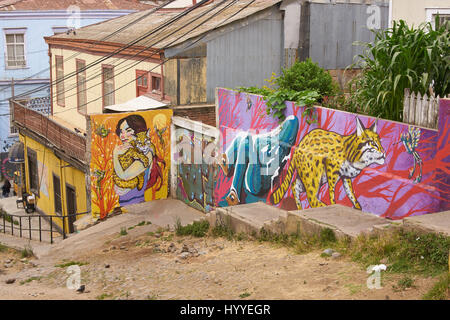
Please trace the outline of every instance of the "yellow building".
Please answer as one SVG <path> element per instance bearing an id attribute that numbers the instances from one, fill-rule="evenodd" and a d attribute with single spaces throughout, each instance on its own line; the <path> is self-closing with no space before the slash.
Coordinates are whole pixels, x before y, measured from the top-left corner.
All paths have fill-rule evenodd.
<path id="1" fill-rule="evenodd" d="M 450 16 L 450 0 L 390 0 L 390 18 L 389 20 L 392 26 L 392 21 L 405 20 L 409 26 L 418 27 L 421 23 L 430 22 L 434 25 L 434 19 L 437 14 L 443 19 L 449 20 Z"/>
<path id="2" fill-rule="evenodd" d="M 20 141 L 24 148 L 24 157 L 25 177 L 23 181 L 26 193 L 34 195 L 37 212 L 43 216 L 52 217 L 55 226 L 62 231 L 63 227 L 65 232 L 69 233 L 74 231 L 73 223 L 85 213 L 90 212 L 90 191 L 86 186 L 86 177 L 89 167 L 85 160 L 85 137 L 74 132 L 55 121 L 33 110 L 26 108 L 18 103 L 14 104 L 14 125 L 18 128 Z M 60 217 L 67 217 L 64 221 Z"/>

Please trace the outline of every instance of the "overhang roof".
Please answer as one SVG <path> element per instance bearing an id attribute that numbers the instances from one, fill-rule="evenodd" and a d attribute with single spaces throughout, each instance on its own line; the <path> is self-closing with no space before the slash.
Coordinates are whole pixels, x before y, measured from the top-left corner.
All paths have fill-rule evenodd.
<path id="1" fill-rule="evenodd" d="M 81 11 L 86 10 L 145 10 L 156 6 L 156 2 L 152 4 L 144 4 L 136 0 L 56 0 L 0 0 L 0 11 L 32 10 L 40 11 L 45 10 L 65 10 L 72 5 L 79 7 Z"/>
<path id="2" fill-rule="evenodd" d="M 258 12 L 273 6 L 283 0 L 240 0 L 230 6 L 225 8 L 230 1 L 217 0 L 200 7 L 199 7 L 182 17 L 178 20 L 162 28 L 150 36 L 136 43 L 135 46 L 141 46 L 162 49 L 177 45 L 210 31 L 247 17 Z M 67 46 L 69 42 L 100 42 L 114 31 L 119 29 L 138 19 L 143 19 L 138 22 L 128 27 L 125 32 L 120 32 L 108 38 L 108 43 L 120 44 L 124 45 L 129 43 L 131 39 L 136 39 L 154 30 L 161 26 L 172 18 L 180 14 L 180 12 L 171 12 L 158 10 L 146 16 L 150 12 L 155 9 L 149 9 L 81 28 L 76 30 L 76 34 L 61 34 L 46 38 L 47 43 L 63 43 Z"/>
<path id="3" fill-rule="evenodd" d="M 104 108 L 112 111 L 121 112 L 132 112 L 139 111 L 156 109 L 168 106 L 166 104 L 161 102 L 144 95 L 138 97 L 130 100 L 124 103 L 107 106 Z"/>

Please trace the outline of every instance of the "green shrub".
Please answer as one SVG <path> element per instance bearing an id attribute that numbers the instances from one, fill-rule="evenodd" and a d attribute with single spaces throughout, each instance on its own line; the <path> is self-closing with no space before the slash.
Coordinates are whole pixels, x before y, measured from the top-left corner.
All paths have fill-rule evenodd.
<path id="1" fill-rule="evenodd" d="M 302 62 L 296 61 L 290 68 L 282 70 L 282 74 L 274 81 L 280 88 L 298 92 L 309 90 L 310 91 L 317 91 L 321 97 L 331 95 L 335 91 L 335 87 L 331 75 L 317 64 L 313 62 L 309 57 L 308 59 Z"/>
<path id="2" fill-rule="evenodd" d="M 450 273 L 446 273 L 442 275 L 441 274 L 440 278 L 429 291 L 423 297 L 424 300 L 448 300 L 449 298 L 450 286 Z"/>

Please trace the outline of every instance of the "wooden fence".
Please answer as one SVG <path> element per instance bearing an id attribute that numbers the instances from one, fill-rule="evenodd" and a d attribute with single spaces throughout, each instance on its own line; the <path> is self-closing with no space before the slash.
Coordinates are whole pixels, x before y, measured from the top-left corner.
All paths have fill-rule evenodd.
<path id="1" fill-rule="evenodd" d="M 406 123 L 424 127 L 434 129 L 438 129 L 439 98 L 432 95 L 428 96 L 427 94 L 421 95 L 420 93 L 416 94 L 414 92 L 410 92 L 409 89 L 405 89 L 403 112 L 403 122 Z"/>

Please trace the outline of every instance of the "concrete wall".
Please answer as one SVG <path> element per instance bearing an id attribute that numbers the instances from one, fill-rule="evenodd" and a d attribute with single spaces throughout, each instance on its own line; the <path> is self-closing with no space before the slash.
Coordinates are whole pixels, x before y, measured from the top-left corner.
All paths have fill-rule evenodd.
<path id="1" fill-rule="evenodd" d="M 153 73 L 161 74 L 161 67 L 155 62 L 151 62 L 120 58 L 114 56 L 86 70 L 87 88 L 87 114 L 99 114 L 103 112 L 102 85 L 102 77 L 101 75 L 102 65 L 114 65 L 114 88 L 117 89 L 114 94 L 115 98 L 115 104 L 123 103 L 131 99 L 136 97 L 136 82 L 131 80 L 136 79 L 136 70 L 141 70 L 150 71 Z M 65 102 L 64 107 L 58 105 L 56 97 L 56 85 L 53 85 L 52 91 L 53 103 L 53 114 L 62 119 L 71 123 L 78 128 L 86 131 L 86 123 L 85 116 L 78 111 L 77 106 L 77 92 L 76 77 L 74 76 L 64 80 Z M 84 60 L 87 66 L 103 56 L 86 53 L 82 53 L 72 50 L 56 48 L 52 48 L 51 52 L 52 56 L 52 79 L 56 82 L 56 55 L 63 56 L 65 60 L 77 53 L 76 59 Z M 76 72 L 76 60 L 74 58 L 64 62 L 64 74 L 67 75 Z"/>
<path id="2" fill-rule="evenodd" d="M 440 100 L 439 130 L 432 130 L 384 120 L 318 107 L 314 108 L 313 113 L 318 119 L 316 123 L 302 115 L 305 107 L 299 107 L 290 102 L 286 102 L 286 120 L 281 124 L 271 116 L 267 116 L 265 101 L 259 96 L 218 88 L 217 103 L 221 141 L 219 146 L 221 168 L 216 179 L 215 195 L 218 206 L 224 206 L 261 201 L 289 210 L 337 204 L 353 207 L 385 217 L 398 219 L 410 216 L 448 210 L 450 203 L 450 191 L 448 181 L 450 150 L 448 139 L 450 135 L 450 100 Z M 410 142 L 416 140 L 416 145 Z"/>
<path id="3" fill-rule="evenodd" d="M 216 136 L 218 132 L 215 128 L 202 124 L 202 123 L 175 117 L 173 121 L 174 139 L 172 148 L 173 152 L 172 159 L 174 163 L 172 166 L 174 172 L 172 174 L 174 188 L 174 192 L 173 196 L 191 206 L 204 212 L 209 212 L 215 205 L 214 193 L 215 179 L 217 173 L 216 166 L 209 161 L 215 156 L 216 146 L 217 140 Z"/>
<path id="4" fill-rule="evenodd" d="M 166 198 L 168 194 L 168 175 L 171 159 L 170 150 L 170 126 L 172 114 L 171 110 L 164 109 L 160 110 L 130 113 L 108 114 L 90 116 L 91 138 L 91 161 L 90 166 L 91 170 L 92 214 L 97 217 L 103 218 L 117 207 L 147 201 Z M 119 134 L 123 134 L 126 128 L 118 126 L 121 119 L 125 119 L 121 124 L 129 126 L 133 131 L 128 141 L 116 134 L 116 129 L 119 128 Z M 147 136 L 144 147 L 135 144 L 137 132 L 146 132 Z M 144 123 L 140 127 L 132 124 L 132 117 L 138 117 Z M 128 152 L 132 152 L 130 160 L 126 160 Z M 120 183 L 114 178 L 115 172 L 120 179 Z M 113 154 L 117 150 L 117 157 Z"/>
<path id="5" fill-rule="evenodd" d="M 445 0 L 392 0 L 392 20 L 405 20 L 409 26 L 413 26 L 417 27 L 424 22 L 432 22 L 432 15 L 437 13 L 446 14 L 450 14 L 450 2 Z"/>

